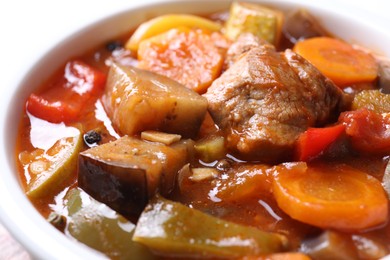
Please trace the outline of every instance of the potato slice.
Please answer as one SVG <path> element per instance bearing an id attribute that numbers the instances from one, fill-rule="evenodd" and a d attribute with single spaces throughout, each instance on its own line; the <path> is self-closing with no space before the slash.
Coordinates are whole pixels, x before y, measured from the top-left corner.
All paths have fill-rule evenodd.
<path id="1" fill-rule="evenodd" d="M 113 123 L 123 135 L 134 135 L 146 130 L 157 130 L 168 133 L 178 134 L 184 137 L 195 137 L 205 116 L 207 108 L 207 100 L 203 97 L 173 80 L 155 73 L 131 67 L 124 67 L 113 63 L 110 70 L 107 82 L 105 95 L 103 99 L 106 110 Z"/>
<path id="2" fill-rule="evenodd" d="M 151 37 L 167 31 L 171 29 L 183 26 L 187 27 L 194 28 L 206 29 L 210 31 L 218 31 L 221 29 L 221 25 L 205 18 L 193 15 L 187 14 L 171 14 L 169 15 L 162 15 L 141 24 L 133 34 L 126 44 L 125 48 L 133 51 L 137 51 L 140 42 Z"/>
<path id="3" fill-rule="evenodd" d="M 68 137 L 60 139 L 49 149 L 45 152 L 37 153 L 37 155 L 30 163 L 28 167 L 32 178 L 27 187 L 26 194 L 30 197 L 37 198 L 42 197 L 60 190 L 64 184 L 64 181 L 68 179 L 74 172 L 77 166 L 77 157 L 82 145 L 82 138 L 79 131 L 79 134 L 73 137 Z"/>
<path id="4" fill-rule="evenodd" d="M 260 38 L 265 40 L 274 45 L 278 45 L 281 36 L 281 32 L 284 16 L 280 11 L 270 9 L 260 5 L 250 3 L 234 2 L 231 6 L 229 19 L 227 21 L 225 25 L 225 34 L 230 40 L 235 40 L 244 32 L 251 33 Z"/>

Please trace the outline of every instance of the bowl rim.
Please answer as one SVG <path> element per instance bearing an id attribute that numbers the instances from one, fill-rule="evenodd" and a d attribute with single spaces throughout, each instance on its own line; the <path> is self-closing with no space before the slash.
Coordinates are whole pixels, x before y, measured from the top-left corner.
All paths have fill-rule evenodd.
<path id="1" fill-rule="evenodd" d="M 146 0 L 142 3 L 128 3 L 123 5 L 123 10 L 113 10 L 103 16 L 96 17 L 81 25 L 76 29 L 54 42 L 49 50 L 36 54 L 35 59 L 28 63 L 20 69 L 22 77 L 14 81 L 11 87 L 2 90 L 1 101 L 6 109 L 0 115 L 0 134 L 3 145 L 0 161 L 4 166 L 3 170 L 0 174 L 0 220 L 9 232 L 34 256 L 41 258 L 55 259 L 59 258 L 88 259 L 105 259 L 105 256 L 95 251 L 80 243 L 73 241 L 51 226 L 35 209 L 25 195 L 14 172 L 16 169 L 14 154 L 14 148 L 16 140 L 9 138 L 10 132 L 15 131 L 7 128 L 7 122 L 12 122 L 15 116 L 12 103 L 15 99 L 15 95 L 19 95 L 22 91 L 21 87 L 34 66 L 40 62 L 45 56 L 52 52 L 61 44 L 66 44 L 76 36 L 78 32 L 88 30 L 121 14 L 133 12 L 139 12 L 160 6 L 168 6 L 176 4 L 189 5 L 199 4 L 199 2 L 222 2 L 226 5 L 232 1 L 227 1 L 215 0 L 210 1 L 204 0 L 189 0 L 185 1 L 175 0 Z M 308 0 L 264 0 L 259 2 L 275 5 L 296 4 L 323 12 L 341 16 L 355 21 L 358 17 L 350 10 L 354 7 L 349 7 L 349 14 L 342 10 L 345 6 L 340 5 L 336 8 L 327 5 L 323 1 L 315 2 Z M 383 26 L 373 25 L 370 19 L 361 23 L 373 28 L 375 27 L 378 33 L 385 35 L 390 38 L 390 33 L 386 31 L 385 24 Z M 12 151 L 12 155 L 9 155 L 9 151 Z M 19 114 L 17 120 L 21 119 Z"/>

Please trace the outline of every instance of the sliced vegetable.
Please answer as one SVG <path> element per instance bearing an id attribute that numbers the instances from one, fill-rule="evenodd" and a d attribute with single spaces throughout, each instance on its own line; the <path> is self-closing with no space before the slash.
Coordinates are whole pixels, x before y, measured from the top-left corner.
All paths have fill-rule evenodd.
<path id="1" fill-rule="evenodd" d="M 221 25 L 208 19 L 193 15 L 187 14 L 172 14 L 166 15 L 159 16 L 141 24 L 133 34 L 124 47 L 133 51 L 137 51 L 140 43 L 144 40 L 165 32 L 171 29 L 175 28 L 182 27 L 205 29 L 211 31 L 218 31 L 221 29 Z"/>
<path id="2" fill-rule="evenodd" d="M 83 104 L 74 102 L 68 103 L 61 101 L 49 101 L 43 97 L 35 94 L 31 94 L 28 99 L 26 104 L 26 108 L 28 112 L 35 116 L 46 120 L 53 123 L 68 122 L 74 121 L 78 116 L 80 110 Z"/>
<path id="3" fill-rule="evenodd" d="M 352 103 L 352 108 L 353 110 L 357 110 L 361 108 L 366 108 L 374 111 L 377 113 L 390 113 L 390 95 L 381 93 L 379 90 L 364 90 L 355 95 L 355 96 Z"/>
<path id="4" fill-rule="evenodd" d="M 289 12 L 286 16 L 286 19 L 283 25 L 283 32 L 285 36 L 290 42 L 294 44 L 299 41 L 302 40 L 315 37 L 325 36 L 329 35 L 327 31 L 321 26 L 314 16 L 311 15 L 308 10 L 302 8 Z"/>
<path id="5" fill-rule="evenodd" d="M 224 257 L 235 258 L 247 255 L 254 255 L 279 252 L 286 248 L 286 242 L 285 237 L 277 234 L 264 232 L 255 228 L 240 225 L 211 216 L 194 209 L 185 206 L 179 203 L 159 198 L 155 198 L 146 208 L 140 217 L 137 224 L 133 239 L 135 241 L 145 245 L 155 252 L 162 255 L 173 255 L 183 257 Z"/>
<path id="6" fill-rule="evenodd" d="M 193 181 L 197 182 L 207 180 L 213 179 L 217 177 L 219 173 L 217 169 L 213 168 L 209 168 L 204 167 L 200 168 L 192 168 L 191 170 L 192 174 L 189 178 Z"/>
<path id="7" fill-rule="evenodd" d="M 378 67 L 375 58 L 370 54 L 362 50 L 355 48 L 351 45 L 338 39 L 327 37 L 315 37 L 296 43 L 293 50 L 316 66 L 322 73 L 333 81 L 337 85 L 341 87 L 360 82 L 370 82 L 376 79 L 378 75 Z"/>
<path id="8" fill-rule="evenodd" d="M 271 172 L 269 170 L 271 167 L 267 165 L 256 164 L 258 165 L 246 165 L 229 167 L 220 178 L 213 183 L 212 189 L 215 190 L 215 197 L 222 201 L 228 202 L 231 201 L 243 201 L 252 197 L 258 197 L 271 194 L 270 193 L 272 186 L 272 181 L 273 177 Z"/>
<path id="9" fill-rule="evenodd" d="M 212 162 L 216 160 L 222 159 L 226 154 L 226 150 L 224 138 L 223 136 L 208 136 L 208 137 L 197 142 L 196 143 L 194 147 L 196 152 L 201 160 L 205 162 Z"/>
<path id="10" fill-rule="evenodd" d="M 96 199 L 104 203 L 125 216 L 133 216 L 139 214 L 147 204 L 149 198 L 151 197 L 158 191 L 165 195 L 169 194 L 172 190 L 174 186 L 177 172 L 187 163 L 188 157 L 187 144 L 183 142 L 170 146 L 155 142 L 148 142 L 132 137 L 124 136 L 118 140 L 95 147 L 80 153 L 78 182 L 79 186 Z"/>
<path id="11" fill-rule="evenodd" d="M 106 78 L 105 74 L 91 67 L 83 62 L 77 60 L 68 62 L 65 67 L 62 78 L 56 83 L 58 85 L 39 94 L 39 95 L 32 93 L 27 100 L 26 104 L 26 108 L 28 112 L 37 117 L 53 123 L 66 122 L 70 122 L 76 120 L 85 103 L 90 97 L 98 92 L 103 90 Z"/>
<path id="12" fill-rule="evenodd" d="M 353 242 L 350 235 L 344 234 L 337 232 L 328 230 L 323 232 L 322 234 L 317 237 L 304 241 L 302 245 L 302 251 L 307 254 L 314 259 L 330 259 L 349 260 L 353 260 L 358 259 L 357 251 Z"/>
<path id="13" fill-rule="evenodd" d="M 67 209 L 69 213 L 69 222 L 66 228 L 65 233 L 88 246 L 97 250 L 105 254 L 112 259 L 155 259 L 151 252 L 142 245 L 132 241 L 132 237 L 135 229 L 135 225 L 105 205 L 95 200 L 78 188 L 74 188 L 68 192 L 65 198 Z"/>
<path id="14" fill-rule="evenodd" d="M 162 132 L 154 131 L 143 131 L 141 134 L 141 138 L 144 140 L 155 142 L 159 142 L 164 144 L 169 145 L 180 140 L 181 138 L 181 136 L 176 134 L 170 134 Z"/>
<path id="15" fill-rule="evenodd" d="M 145 69 L 149 70 L 168 77 L 175 80 L 189 88 L 194 90 L 199 93 L 204 93 L 211 84 L 213 80 L 217 78 L 221 72 L 224 59 L 224 52 L 227 50 L 222 51 L 218 46 L 216 42 L 223 40 L 223 36 L 216 32 L 211 34 L 207 31 L 201 30 L 191 30 L 187 28 L 181 28 L 179 29 L 173 29 L 141 42 L 138 51 L 139 67 Z"/>
<path id="16" fill-rule="evenodd" d="M 341 124 L 333 126 L 322 128 L 310 128 L 300 135 L 297 141 L 296 148 L 296 158 L 300 161 L 307 161 L 316 157 L 320 155 L 331 144 L 345 132 L 345 126 Z"/>
<path id="17" fill-rule="evenodd" d="M 253 3 L 233 2 L 230 9 L 229 19 L 227 21 L 225 25 L 225 35 L 232 40 L 236 40 L 241 33 L 249 32 L 260 38 L 265 40 L 274 45 L 278 45 L 281 35 L 281 30 L 284 18 L 283 13 L 277 10 L 267 8 L 263 6 Z"/>
<path id="18" fill-rule="evenodd" d="M 388 218 L 388 200 L 384 191 L 379 181 L 373 177 L 357 170 L 344 165 L 327 166 L 329 165 L 310 166 L 306 168 L 288 165 L 283 165 L 275 168 L 275 172 L 276 176 L 273 183 L 273 192 L 279 207 L 294 219 L 319 227 L 342 230 L 362 230 L 383 224 Z"/>
<path id="19" fill-rule="evenodd" d="M 39 198 L 59 191 L 66 185 L 66 181 L 75 173 L 77 166 L 77 158 L 82 146 L 82 138 L 79 131 L 77 136 L 72 137 L 68 137 L 60 139 L 49 149 L 45 151 L 39 149 L 41 152 L 28 163 L 28 167 L 31 179 L 27 186 L 26 193 L 30 198 Z"/>
<path id="20" fill-rule="evenodd" d="M 345 112 L 340 115 L 339 122 L 343 123 L 346 127 L 346 133 L 351 140 L 351 143 L 354 149 L 364 153 L 381 154 L 388 154 L 390 150 L 390 113 L 378 114 L 371 110 L 364 108 L 358 110 Z"/>
<path id="21" fill-rule="evenodd" d="M 121 66 L 114 63 L 110 68 L 105 95 L 103 99 L 106 110 L 116 128 L 123 134 L 132 135 L 137 134 L 145 130 L 157 130 L 169 133 L 179 134 L 185 137 L 195 137 L 204 118 L 207 110 L 207 100 L 195 92 L 186 88 L 182 85 L 175 81 L 166 77 L 147 71 L 142 70 L 129 66 Z"/>

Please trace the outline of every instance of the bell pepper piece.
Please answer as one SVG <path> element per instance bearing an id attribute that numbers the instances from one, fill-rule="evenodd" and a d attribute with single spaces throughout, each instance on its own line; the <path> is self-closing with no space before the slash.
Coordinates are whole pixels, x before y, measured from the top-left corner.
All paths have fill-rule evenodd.
<path id="1" fill-rule="evenodd" d="M 191 208 L 179 203 L 156 197 L 145 209 L 138 221 L 133 238 L 133 240 L 147 246 L 155 252 L 162 255 L 172 255 L 184 257 L 228 257 L 235 258 L 250 255 L 257 255 L 283 251 L 286 246 L 286 241 L 284 236 L 277 234 L 264 232 L 253 227 L 244 226 L 220 219 Z"/>
<path id="2" fill-rule="evenodd" d="M 79 188 L 74 188 L 67 193 L 66 198 L 66 206 L 69 212 L 68 223 L 65 233 L 79 241 L 105 254 L 112 259 L 118 259 L 118 255 L 122 259 L 154 259 L 154 257 L 148 249 L 141 245 L 132 241 L 135 225 L 105 205 L 95 200 Z M 109 239 L 110 243 L 106 243 Z"/>
<path id="3" fill-rule="evenodd" d="M 300 135 L 297 142 L 296 151 L 296 158 L 300 161 L 307 161 L 318 156 L 345 131 L 345 126 L 341 124 L 333 126 L 322 128 L 310 128 Z"/>

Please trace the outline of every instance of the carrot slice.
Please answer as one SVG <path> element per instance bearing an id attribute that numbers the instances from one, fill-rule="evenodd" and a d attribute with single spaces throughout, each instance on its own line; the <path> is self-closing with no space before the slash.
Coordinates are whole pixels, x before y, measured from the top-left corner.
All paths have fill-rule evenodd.
<path id="1" fill-rule="evenodd" d="M 210 33 L 204 30 L 192 30 L 183 27 L 179 29 L 172 29 L 167 32 L 145 40 L 140 43 L 138 51 L 139 67 L 145 69 L 149 70 L 176 80 L 187 87 L 194 90 L 199 93 L 204 93 L 214 80 L 220 75 L 224 58 L 224 49 L 218 47 L 219 44 L 223 45 L 224 37 L 218 32 Z"/>
<path id="2" fill-rule="evenodd" d="M 374 57 L 370 54 L 364 51 L 355 48 L 349 44 L 337 39 L 326 37 L 316 37 L 298 42 L 295 46 L 293 50 L 316 66 L 322 73 L 333 81 L 337 85 L 341 87 L 360 82 L 370 82 L 376 79 L 378 74 L 378 67 Z"/>
<path id="3" fill-rule="evenodd" d="M 305 168 L 298 165 L 294 165 L 276 166 L 276 176 L 273 183 L 273 189 L 275 198 L 280 208 L 293 218 L 302 222 L 323 228 L 337 229 L 347 231 L 355 231 L 367 229 L 384 223 L 388 217 L 388 200 L 382 187 L 379 181 L 373 177 L 357 170 L 344 165 L 332 166 L 318 165 Z"/>

